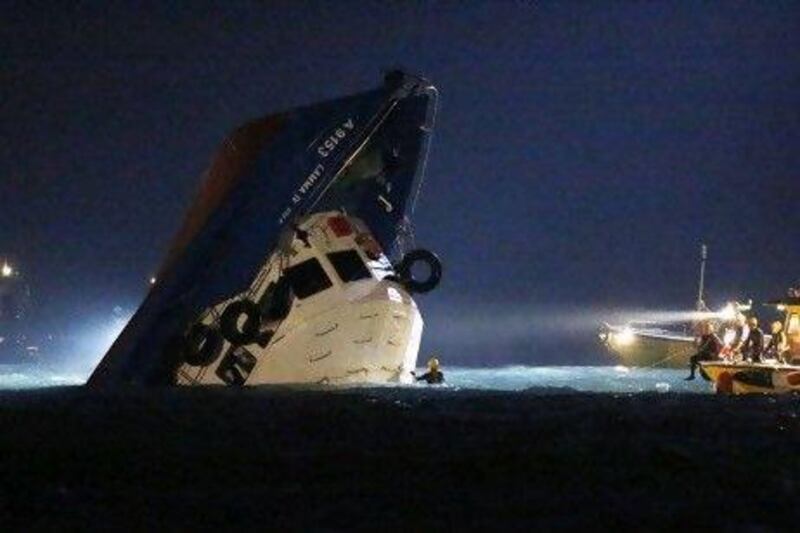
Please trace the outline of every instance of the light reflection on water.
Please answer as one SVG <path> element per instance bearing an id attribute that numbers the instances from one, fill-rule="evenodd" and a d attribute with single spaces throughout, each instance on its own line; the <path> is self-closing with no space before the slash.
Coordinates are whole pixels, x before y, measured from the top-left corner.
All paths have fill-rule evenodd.
<path id="1" fill-rule="evenodd" d="M 455 388 L 472 388 L 494 390 L 510 390 L 515 391 L 533 388 L 566 388 L 580 391 L 625 393 L 650 392 L 706 393 L 710 391 L 710 385 L 699 377 L 693 382 L 683 381 L 689 371 L 677 369 L 640 368 L 603 366 L 548 366 L 544 367 L 522 366 L 508 366 L 506 367 L 478 369 L 474 368 L 456 368 L 444 369 L 448 385 Z"/>
<path id="2" fill-rule="evenodd" d="M 710 391 L 709 384 L 700 378 L 692 382 L 684 381 L 686 370 L 633 368 L 605 366 L 538 366 L 507 366 L 492 368 L 473 368 L 445 367 L 446 390 L 473 389 L 519 391 L 529 389 L 571 389 L 579 391 L 625 393 L 656 392 L 706 393 Z M 44 367 L 0 366 L 0 390 L 31 389 L 84 384 L 85 376 L 58 373 Z"/>
<path id="3" fill-rule="evenodd" d="M 64 386 L 79 385 L 85 383 L 85 378 L 81 376 L 61 373 L 39 366 L 11 365 L 0 365 L 0 390 L 8 390 L 31 389 Z"/>

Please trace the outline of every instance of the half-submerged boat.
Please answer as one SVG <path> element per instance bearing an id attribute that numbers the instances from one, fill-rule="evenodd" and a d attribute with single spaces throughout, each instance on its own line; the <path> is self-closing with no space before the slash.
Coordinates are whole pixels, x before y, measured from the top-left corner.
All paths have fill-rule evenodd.
<path id="1" fill-rule="evenodd" d="M 800 292 L 794 289 L 789 292 L 789 296 L 768 303 L 784 313 L 783 330 L 787 340 L 788 352 L 784 356 L 785 362 L 774 360 L 765 360 L 759 363 L 743 361 L 711 361 L 701 363 L 701 375 L 712 382 L 715 390 L 724 394 L 775 393 L 800 392 Z"/>
<path id="2" fill-rule="evenodd" d="M 393 71 L 377 89 L 264 117 L 239 127 L 222 145 L 146 299 L 88 380 L 90 385 L 102 386 L 111 384 L 248 385 L 279 383 L 391 383 L 411 381 L 424 323 L 412 295 L 433 290 L 441 276 L 441 265 L 433 253 L 414 247 L 410 218 L 420 188 L 436 109 L 437 91 L 427 80 Z M 418 278 L 421 262 L 426 275 Z"/>

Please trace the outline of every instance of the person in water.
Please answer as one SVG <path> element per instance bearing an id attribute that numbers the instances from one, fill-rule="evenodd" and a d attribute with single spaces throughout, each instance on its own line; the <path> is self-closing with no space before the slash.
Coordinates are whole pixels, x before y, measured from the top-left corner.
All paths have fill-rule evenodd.
<path id="1" fill-rule="evenodd" d="M 783 331 L 783 324 L 779 321 L 774 321 L 771 325 L 771 339 L 764 352 L 765 357 L 773 358 L 780 362 L 786 363 L 786 356 L 788 353 L 788 346 L 785 334 Z"/>
<path id="2" fill-rule="evenodd" d="M 743 344 L 741 351 L 743 360 L 749 360 L 753 362 L 761 362 L 761 355 L 764 349 L 764 333 L 758 325 L 758 319 L 755 317 L 750 317 L 748 321 L 749 333 Z"/>
<path id="3" fill-rule="evenodd" d="M 699 340 L 698 349 L 697 353 L 690 357 L 690 375 L 686 379 L 687 381 L 695 379 L 695 371 L 701 361 L 708 361 L 715 360 L 718 356 L 722 348 L 722 342 L 716 334 L 712 323 L 707 322 L 702 325 L 702 334 Z"/>
<path id="4" fill-rule="evenodd" d="M 439 384 L 444 382 L 444 375 L 441 371 L 439 362 L 436 357 L 432 357 L 428 362 L 428 371 L 421 376 L 417 376 L 413 371 L 412 373 L 415 377 L 416 381 L 425 381 L 429 384 Z"/>

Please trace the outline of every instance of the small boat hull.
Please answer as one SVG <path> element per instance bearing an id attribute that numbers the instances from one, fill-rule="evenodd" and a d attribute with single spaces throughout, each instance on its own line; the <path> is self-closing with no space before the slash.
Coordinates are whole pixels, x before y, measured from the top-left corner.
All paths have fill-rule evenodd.
<path id="1" fill-rule="evenodd" d="M 619 359 L 619 363 L 626 366 L 643 367 L 674 368 L 686 368 L 689 363 L 689 358 L 696 352 L 696 348 L 691 338 L 636 331 L 614 329 L 601 334 L 601 338 L 609 351 Z"/>
<path id="2" fill-rule="evenodd" d="M 714 389 L 720 394 L 771 394 L 793 392 L 800 392 L 800 366 L 764 363 L 737 363 L 718 361 L 700 363 L 702 375 L 714 383 Z"/>

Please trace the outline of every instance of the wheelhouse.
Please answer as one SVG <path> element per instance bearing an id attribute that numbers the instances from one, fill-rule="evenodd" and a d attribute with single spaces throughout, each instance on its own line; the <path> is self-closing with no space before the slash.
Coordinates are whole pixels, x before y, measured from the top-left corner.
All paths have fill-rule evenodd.
<path id="1" fill-rule="evenodd" d="M 768 302 L 768 305 L 772 305 L 776 306 L 777 310 L 784 313 L 783 330 L 786 337 L 789 348 L 789 353 L 788 360 L 796 363 L 800 362 L 800 296 L 790 296 L 777 300 Z M 797 291 L 790 291 L 793 293 Z"/>
<path id="2" fill-rule="evenodd" d="M 352 284 L 372 281 L 373 285 L 391 273 L 391 264 L 366 228 L 358 221 L 337 212 L 330 212 L 313 216 L 306 222 L 296 229 L 288 257 L 288 265 L 284 267 L 282 273 L 301 307 L 305 303 L 327 294 L 330 289 L 343 289 Z"/>

